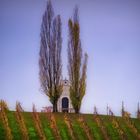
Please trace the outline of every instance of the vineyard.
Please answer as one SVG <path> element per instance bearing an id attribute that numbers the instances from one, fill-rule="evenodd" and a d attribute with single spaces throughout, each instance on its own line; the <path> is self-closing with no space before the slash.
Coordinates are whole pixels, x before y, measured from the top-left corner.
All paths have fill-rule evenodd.
<path id="1" fill-rule="evenodd" d="M 5 102 L 1 100 L 0 105 L 1 105 L 0 109 L 0 140 L 20 140 L 18 139 L 27 140 L 140 140 L 140 119 L 132 118 L 126 116 L 122 117 L 115 117 L 112 112 L 111 115 L 98 115 L 97 111 L 93 114 L 81 114 L 47 113 L 38 113 L 36 110 L 35 105 L 33 105 L 33 112 L 24 112 L 24 111 L 21 106 L 17 101 L 16 107 L 16 111 L 9 111 L 7 106 Z"/>

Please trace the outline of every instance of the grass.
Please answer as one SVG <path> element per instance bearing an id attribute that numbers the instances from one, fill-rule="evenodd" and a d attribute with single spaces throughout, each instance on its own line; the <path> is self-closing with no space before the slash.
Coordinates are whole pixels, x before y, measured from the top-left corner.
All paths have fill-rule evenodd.
<path id="1" fill-rule="evenodd" d="M 46 113 L 40 113 L 39 117 L 40 115 L 41 124 L 44 130 L 45 135 L 48 140 L 55 140 L 55 138 L 53 134 L 53 132 L 50 126 L 49 119 L 48 121 Z"/>
<path id="2" fill-rule="evenodd" d="M 98 140 L 104 140 L 103 134 L 102 134 L 100 129 L 94 119 L 92 114 L 82 114 L 86 123 L 87 124 L 89 128 L 91 133 L 90 132 L 91 139 Z M 72 131 L 74 132 L 75 140 L 86 140 L 88 139 L 87 135 L 85 131 L 82 127 L 78 119 L 79 116 L 75 114 L 68 114 L 69 117 L 71 122 L 72 122 Z M 72 139 L 69 133 L 68 127 L 67 126 L 64 120 L 64 114 L 62 113 L 55 113 L 54 115 L 57 126 L 58 131 L 62 140 L 70 140 Z M 14 111 L 7 111 L 6 114 L 7 114 L 8 122 L 14 140 L 18 140 L 22 139 L 22 134 L 20 130 L 19 124 L 17 122 Z M 39 137 L 36 130 L 32 116 L 32 113 L 28 112 L 23 112 L 22 115 L 24 119 L 25 124 L 28 132 L 29 139 L 32 140 L 39 140 Z M 55 140 L 57 139 L 54 134 L 52 129 L 50 126 L 50 121 L 49 117 L 47 113 L 39 113 L 39 118 L 45 135 L 47 140 Z M 112 124 L 111 119 L 110 121 L 110 116 L 100 115 L 100 117 L 106 130 L 110 140 L 119 140 L 120 138 L 117 130 Z M 133 132 L 127 125 L 127 124 L 124 119 L 120 117 L 116 117 L 116 118 L 118 121 L 122 130 L 123 130 L 126 135 L 128 140 L 137 140 L 137 138 L 133 133 Z M 0 116 L 0 140 L 5 140 L 6 134 L 4 127 L 4 124 L 2 123 L 2 119 Z M 140 120 L 133 118 L 131 119 L 135 127 L 140 134 Z"/>
<path id="3" fill-rule="evenodd" d="M 5 140 L 6 133 L 2 123 L 1 117 L 0 119 L 0 140 Z"/>
<path id="4" fill-rule="evenodd" d="M 32 113 L 26 112 L 24 112 L 22 113 L 24 118 L 26 127 L 28 131 L 29 139 L 34 140 L 38 140 L 39 139 L 39 135 L 38 137 L 37 132 L 35 128 L 32 116 Z"/>
<path id="5" fill-rule="evenodd" d="M 119 135 L 116 129 L 113 127 L 109 117 L 107 116 L 102 116 L 102 119 L 107 130 L 109 137 L 113 140 L 119 140 Z"/>
<path id="6" fill-rule="evenodd" d="M 118 120 L 120 123 L 122 128 L 126 135 L 128 140 L 137 140 L 133 133 L 132 132 L 130 128 L 129 130 L 129 128 L 125 122 L 123 118 L 118 118 Z"/>
<path id="7" fill-rule="evenodd" d="M 63 140 L 70 140 L 70 138 L 71 140 L 70 135 L 68 131 L 68 128 L 64 121 L 64 117 L 63 114 L 57 114 L 56 112 L 55 117 L 57 126 L 60 133 L 60 135 L 62 139 Z"/>
<path id="8" fill-rule="evenodd" d="M 132 121 L 134 124 L 134 125 L 137 129 L 140 134 L 140 120 L 136 119 L 132 119 Z"/>
<path id="9" fill-rule="evenodd" d="M 92 134 L 93 139 L 99 140 L 103 140 L 103 134 L 102 136 L 101 131 L 96 123 L 93 119 L 93 116 L 91 115 L 84 115 L 85 121 L 86 119 L 87 124 L 89 127 Z"/>
<path id="10" fill-rule="evenodd" d="M 7 114 L 9 126 L 11 129 L 12 127 L 11 132 L 13 136 L 13 138 L 14 140 L 18 140 L 22 137 L 22 133 L 21 135 L 19 124 L 17 122 L 15 112 L 7 112 Z"/>

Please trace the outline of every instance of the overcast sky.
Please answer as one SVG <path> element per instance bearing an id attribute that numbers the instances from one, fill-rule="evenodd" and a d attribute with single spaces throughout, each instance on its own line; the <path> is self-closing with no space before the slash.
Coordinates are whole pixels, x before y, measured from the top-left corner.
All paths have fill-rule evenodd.
<path id="1" fill-rule="evenodd" d="M 79 8 L 79 12 L 81 32 L 80 33 L 83 50 L 87 52 L 89 57 L 88 63 L 87 80 L 87 90 L 82 103 L 81 112 L 87 113 L 92 112 L 95 104 L 97 106 L 99 113 L 106 113 L 106 105 L 108 104 L 116 115 L 120 114 L 122 100 L 124 101 L 126 110 L 130 112 L 134 116 L 136 113 L 138 100 L 140 102 L 140 0 L 69 0 L 53 0 L 52 3 L 54 8 L 55 14 L 60 14 L 62 19 L 63 45 L 62 55 L 63 67 L 63 78 L 68 78 L 67 69 L 67 52 L 68 30 L 68 20 L 72 15 L 74 6 L 77 4 Z M 39 72 L 38 64 L 40 40 L 40 27 L 43 13 L 46 6 L 46 0 L 0 0 L 0 99 L 6 100 L 10 108 L 14 110 L 16 101 L 20 101 L 25 110 L 30 111 L 32 107 L 32 103 L 36 104 L 38 111 L 44 106 L 51 105 L 48 99 L 40 90 L 38 71 Z"/>

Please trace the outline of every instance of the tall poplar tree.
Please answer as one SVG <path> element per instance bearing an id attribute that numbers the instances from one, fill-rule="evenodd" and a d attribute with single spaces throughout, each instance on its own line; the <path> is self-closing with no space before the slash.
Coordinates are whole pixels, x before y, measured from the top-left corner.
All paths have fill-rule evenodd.
<path id="1" fill-rule="evenodd" d="M 80 36 L 80 28 L 78 14 L 78 10 L 77 6 L 74 10 L 74 12 L 73 19 L 69 19 L 68 24 L 69 30 L 68 47 L 68 69 L 70 84 L 70 96 L 72 103 L 72 104 L 74 108 L 76 113 L 79 113 L 81 105 L 82 100 L 84 95 L 85 95 L 86 89 L 86 80 L 87 62 L 88 56 L 85 52 L 84 57 L 83 55 L 81 43 Z"/>
<path id="2" fill-rule="evenodd" d="M 45 94 L 49 97 L 50 101 L 53 105 L 53 112 L 57 112 L 57 102 L 62 92 L 61 77 L 61 68 L 62 70 L 61 57 L 62 40 L 61 33 L 61 20 L 60 15 L 54 17 L 54 13 L 52 5 L 50 0 L 48 2 L 47 0 L 47 5 L 42 19 L 41 32 L 40 34 L 41 38 L 40 44 L 39 63 L 39 72 L 41 88 Z"/>

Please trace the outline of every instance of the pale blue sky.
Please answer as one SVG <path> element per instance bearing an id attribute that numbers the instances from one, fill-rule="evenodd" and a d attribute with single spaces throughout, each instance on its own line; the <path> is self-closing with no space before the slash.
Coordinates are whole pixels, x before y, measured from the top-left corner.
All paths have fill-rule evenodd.
<path id="1" fill-rule="evenodd" d="M 76 4 L 79 6 L 79 11 L 81 30 L 81 38 L 83 49 L 89 54 L 87 78 L 87 91 L 82 103 L 81 112 L 93 112 L 93 106 L 96 105 L 100 113 L 106 113 L 106 105 L 108 104 L 116 115 L 120 115 L 121 105 L 121 101 L 123 100 L 128 111 L 135 115 L 138 101 L 140 102 L 140 0 L 70 0 L 72 1 L 64 0 L 53 0 L 52 3 L 54 8 L 55 14 L 61 14 L 62 21 L 63 43 L 62 59 L 63 63 L 63 77 L 68 79 L 67 70 L 67 45 L 68 29 L 67 24 L 69 17 L 71 17 L 73 13 L 73 9 Z M 28 111 L 32 109 L 32 103 L 36 104 L 38 110 L 45 106 L 50 104 L 47 97 L 40 92 L 38 70 L 39 72 L 38 66 L 40 34 L 40 28 L 42 16 L 46 5 L 46 0 L 0 0 L 0 99 L 3 99 L 7 101 L 11 109 L 15 109 L 15 104 L 17 100 L 21 102 L 24 109 Z"/>

